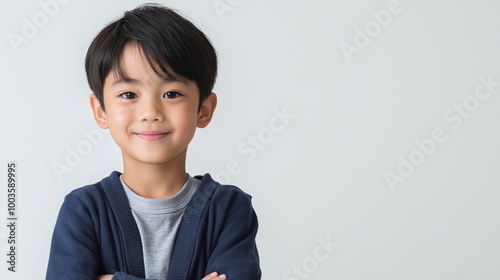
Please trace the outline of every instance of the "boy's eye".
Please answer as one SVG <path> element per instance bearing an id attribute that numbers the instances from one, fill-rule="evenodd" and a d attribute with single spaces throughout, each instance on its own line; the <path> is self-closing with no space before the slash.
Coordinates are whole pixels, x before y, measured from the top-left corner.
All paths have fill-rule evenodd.
<path id="1" fill-rule="evenodd" d="M 166 92 L 164 95 L 164 97 L 169 98 L 175 98 L 180 96 L 180 93 L 176 92 L 175 92 L 171 91 L 173 92 Z"/>
<path id="2" fill-rule="evenodd" d="M 121 96 L 121 97 L 125 99 L 132 99 L 137 98 L 137 95 L 135 93 L 131 92 L 126 92 L 119 95 Z"/>

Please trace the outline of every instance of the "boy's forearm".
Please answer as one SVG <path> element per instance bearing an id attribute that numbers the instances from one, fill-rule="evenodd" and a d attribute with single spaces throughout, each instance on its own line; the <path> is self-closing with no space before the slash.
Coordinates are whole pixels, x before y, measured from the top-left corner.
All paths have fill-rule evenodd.
<path id="1" fill-rule="evenodd" d="M 145 280 L 147 279 L 138 278 L 125 273 L 119 272 L 113 275 L 111 274 L 98 276 L 96 280 Z M 213 272 L 202 279 L 200 280 L 225 280 L 227 279 L 226 275 L 222 274 L 220 276 L 217 272 Z"/>

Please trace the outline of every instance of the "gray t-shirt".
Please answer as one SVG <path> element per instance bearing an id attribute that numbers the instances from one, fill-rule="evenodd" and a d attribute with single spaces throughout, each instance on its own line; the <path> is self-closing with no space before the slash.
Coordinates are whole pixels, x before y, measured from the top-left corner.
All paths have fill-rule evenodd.
<path id="1" fill-rule="evenodd" d="M 143 250 L 146 278 L 162 280 L 166 279 L 169 266 L 170 259 L 176 236 L 181 220 L 187 205 L 196 191 L 200 181 L 187 174 L 188 178 L 180 191 L 173 196 L 161 199 L 151 199 L 140 196 L 133 192 L 124 182 L 121 175 L 120 179 L 127 195 L 132 211 L 134 217 L 140 232 Z"/>

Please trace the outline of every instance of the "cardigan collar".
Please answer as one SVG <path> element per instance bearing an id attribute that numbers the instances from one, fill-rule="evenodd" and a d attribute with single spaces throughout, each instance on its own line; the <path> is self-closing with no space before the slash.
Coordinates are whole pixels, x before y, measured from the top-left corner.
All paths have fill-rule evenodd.
<path id="1" fill-rule="evenodd" d="M 214 181 L 208 173 L 202 176 L 194 176 L 201 181 L 195 193 L 186 208 L 179 227 L 173 249 L 167 279 L 187 279 L 189 270 L 193 257 L 199 225 L 204 210 L 208 204 L 217 188 L 220 184 Z M 121 241 L 124 249 L 125 259 L 129 274 L 134 275 L 141 278 L 145 278 L 144 258 L 139 256 L 143 256 L 143 252 L 140 233 L 134 218 L 125 192 L 120 181 L 121 172 L 115 171 L 102 180 L 101 184 L 107 199 L 116 218 L 121 234 Z"/>

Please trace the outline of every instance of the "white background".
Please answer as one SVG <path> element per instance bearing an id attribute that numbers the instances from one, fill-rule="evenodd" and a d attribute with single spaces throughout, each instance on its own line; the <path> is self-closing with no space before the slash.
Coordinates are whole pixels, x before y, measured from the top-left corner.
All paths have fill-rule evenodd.
<path id="1" fill-rule="evenodd" d="M 209 172 L 221 180 L 238 186 L 251 195 L 260 221 L 258 241 L 264 279 L 415 280 L 487 280 L 500 278 L 500 149 L 500 86 L 483 87 L 479 79 L 500 81 L 500 2 L 492 0 L 336 1 L 321 0 L 301 1 L 228 0 L 206 1 L 158 1 L 178 10 L 203 30 L 211 39 L 219 54 L 220 72 L 215 89 L 220 100 L 212 124 L 197 133 L 188 153 L 188 172 L 193 175 Z M 86 80 L 83 63 L 87 48 L 94 36 L 104 25 L 143 1 L 54 1 L 47 12 L 37 0 L 5 1 L 1 4 L 1 131 L 0 161 L 4 170 L 0 172 L 0 228 L 0 279 L 44 279 L 53 227 L 64 196 L 75 188 L 98 181 L 114 170 L 121 170 L 120 153 L 108 133 L 97 128 L 88 105 L 89 89 Z M 7 161 L 18 161 L 17 256 L 16 273 L 7 272 Z M 78 149 L 87 153 L 69 166 L 67 158 Z M 385 177 L 389 172 L 401 178 L 391 186 Z M 59 175 L 53 168 L 59 164 L 72 170 Z M 339 246 L 328 251 L 320 246 L 329 240 Z M 429 142 L 435 130 L 442 133 L 437 142 Z M 91 143 L 83 132 L 93 134 L 97 140 Z M 277 117 L 284 112 L 290 116 L 285 122 Z M 462 115 L 455 111 L 458 105 L 465 108 Z M 356 52 L 344 53 L 347 45 Z M 36 29 L 28 30 L 28 20 Z M 418 141 L 428 145 L 419 149 Z M 481 98 L 474 96 L 477 87 Z"/>

